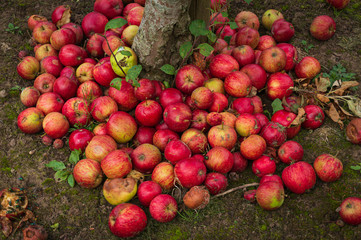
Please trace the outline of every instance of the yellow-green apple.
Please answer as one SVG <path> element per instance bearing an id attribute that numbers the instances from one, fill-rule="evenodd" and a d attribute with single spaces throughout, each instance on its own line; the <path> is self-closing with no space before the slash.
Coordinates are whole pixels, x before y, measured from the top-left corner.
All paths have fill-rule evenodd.
<path id="1" fill-rule="evenodd" d="M 24 110 L 18 115 L 17 120 L 17 124 L 20 130 L 25 133 L 31 134 L 39 132 L 42 130 L 42 125 L 44 117 L 44 113 L 40 110 L 39 109 L 34 107 L 31 107 Z"/>
<path id="2" fill-rule="evenodd" d="M 91 63 L 85 62 L 78 66 L 76 70 L 76 74 L 77 80 L 81 83 L 91 80 L 94 80 L 93 74 L 93 70 L 95 65 Z"/>
<path id="3" fill-rule="evenodd" d="M 109 178 L 104 182 L 103 189 L 103 194 L 105 198 L 110 204 L 114 205 L 118 205 L 129 201 L 136 195 L 137 189 L 137 183 L 135 179 L 130 177 L 126 177 L 128 178 L 112 178 L 114 179 Z"/>
<path id="4" fill-rule="evenodd" d="M 35 50 L 35 48 L 34 47 L 35 57 L 39 62 L 46 57 L 51 56 L 56 56 L 58 55 L 58 51 L 54 49 L 51 45 L 52 44 L 47 43 L 40 46 Z"/>
<path id="5" fill-rule="evenodd" d="M 272 25 L 274 22 L 275 21 L 279 19 L 283 19 L 284 18 L 281 12 L 278 11 L 274 9 L 270 9 L 266 11 L 265 11 L 263 15 L 261 20 L 263 25 L 267 30 L 271 30 Z"/>
<path id="6" fill-rule="evenodd" d="M 132 45 L 135 37 L 139 29 L 139 26 L 135 25 L 128 25 L 123 31 L 121 37 L 122 41 L 123 39 L 125 43 L 130 46 Z"/>
<path id="7" fill-rule="evenodd" d="M 112 56 L 110 58 L 111 65 L 113 69 L 113 70 L 117 75 L 124 78 L 129 69 L 136 65 L 138 61 L 135 53 L 131 48 L 122 46 L 117 49 L 117 50 L 113 52 Z M 129 52 L 132 56 L 128 56 L 123 54 L 124 51 Z M 117 65 L 121 63 L 121 65 L 122 69 Z"/>
<path id="8" fill-rule="evenodd" d="M 35 58 L 31 56 L 26 56 L 26 57 L 22 59 L 22 60 L 17 66 L 17 72 L 20 76 L 21 77 L 26 80 L 34 80 L 37 75 L 40 69 L 40 65 L 38 60 Z"/>
<path id="9" fill-rule="evenodd" d="M 224 94 L 225 92 L 224 88 L 224 84 L 222 80 L 218 78 L 210 78 L 204 82 L 204 86 L 211 90 L 214 93 L 219 93 Z"/>
<path id="10" fill-rule="evenodd" d="M 100 185 L 103 179 L 103 174 L 101 168 L 100 163 L 94 160 L 90 159 L 82 159 L 75 165 L 73 171 L 73 175 L 75 180 L 81 187 L 86 188 L 95 188 Z"/>

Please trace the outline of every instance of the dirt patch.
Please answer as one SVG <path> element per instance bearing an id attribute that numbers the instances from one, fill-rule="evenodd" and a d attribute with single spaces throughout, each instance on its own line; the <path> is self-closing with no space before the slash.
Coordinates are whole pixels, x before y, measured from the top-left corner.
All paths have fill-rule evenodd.
<path id="1" fill-rule="evenodd" d="M 66 161 L 70 152 L 67 148 L 56 150 L 41 144 L 40 135 L 25 135 L 17 128 L 16 121 L 17 115 L 25 108 L 19 101 L 19 88 L 32 85 L 32 82 L 23 80 L 16 74 L 17 54 L 20 50 L 32 51 L 29 42 L 30 34 L 26 26 L 27 17 L 33 14 L 43 15 L 50 19 L 52 10 L 58 5 L 69 4 L 73 10 L 72 20 L 76 23 L 80 23 L 83 16 L 92 10 L 93 1 L 3 0 L 0 4 L 1 15 L 0 24 L 0 171 L 0 188 L 15 187 L 22 187 L 27 190 L 32 208 L 37 216 L 37 223 L 44 225 L 50 235 L 49 239 L 117 239 L 108 231 L 107 221 L 108 215 L 112 208 L 105 200 L 99 187 L 93 190 L 82 189 L 78 186 L 71 188 L 64 182 L 55 182 L 53 176 L 54 172 L 43 165 L 51 160 Z M 345 135 L 336 124 L 328 120 L 323 126 L 315 131 L 302 130 L 295 140 L 300 142 L 305 149 L 304 160 L 310 163 L 321 153 L 329 153 L 338 156 L 344 163 L 344 173 L 341 179 L 334 183 L 327 184 L 318 180 L 313 190 L 300 196 L 287 191 L 287 197 L 283 206 L 277 211 L 263 211 L 258 205 L 247 203 L 243 198 L 242 191 L 235 192 L 224 197 L 213 200 L 207 208 L 199 212 L 185 211 L 170 223 L 161 224 L 152 220 L 147 209 L 149 220 L 147 229 L 135 239 L 357 239 L 361 234 L 361 226 L 355 227 L 347 225 L 340 227 L 335 223 L 339 218 L 335 211 L 343 199 L 349 196 L 360 196 L 361 188 L 360 173 L 349 168 L 360 161 L 361 148 L 345 141 Z M 357 0 L 351 0 L 349 7 L 341 12 L 335 12 L 322 0 L 312 1 L 292 0 L 255 1 L 249 6 L 242 4 L 242 0 L 237 0 L 232 3 L 230 14 L 233 18 L 240 10 L 247 9 L 261 16 L 266 9 L 274 8 L 282 11 L 286 19 L 292 22 L 296 30 L 296 35 L 291 41 L 300 51 L 301 56 L 310 55 L 316 57 L 323 67 L 322 71 L 327 72 L 336 64 L 340 63 L 350 72 L 356 73 L 356 80 L 361 82 L 361 71 L 360 65 L 361 3 Z M 337 32 L 333 38 L 325 42 L 317 41 L 310 36 L 308 28 L 313 18 L 326 13 L 335 19 L 337 26 Z M 249 166 L 238 181 L 230 182 L 230 187 L 257 181 Z M 21 28 L 12 32 L 7 30 L 10 23 Z M 9 239 L 22 239 L 19 231 Z M 279 164 L 278 173 L 286 166 Z M 306 53 L 306 49 L 310 44 L 314 45 Z M 261 34 L 267 33 L 262 27 Z M 361 87 L 357 93 L 360 97 Z M 137 203 L 137 198 L 131 202 Z"/>

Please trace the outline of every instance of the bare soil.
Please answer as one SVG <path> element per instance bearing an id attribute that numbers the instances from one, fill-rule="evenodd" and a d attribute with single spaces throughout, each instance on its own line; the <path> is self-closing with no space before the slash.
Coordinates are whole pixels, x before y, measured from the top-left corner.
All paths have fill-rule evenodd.
<path id="1" fill-rule="evenodd" d="M 0 188 L 18 187 L 25 188 L 30 199 L 30 206 L 36 216 L 36 223 L 43 225 L 49 233 L 49 239 L 95 240 L 116 239 L 110 232 L 107 225 L 107 219 L 112 207 L 102 196 L 101 187 L 91 190 L 82 189 L 78 186 L 71 188 L 64 182 L 54 182 L 54 171 L 43 165 L 54 159 L 66 163 L 71 151 L 66 147 L 60 150 L 44 146 L 41 142 L 41 134 L 31 135 L 23 134 L 17 127 L 16 120 L 19 113 L 25 108 L 19 100 L 20 88 L 32 85 L 32 82 L 21 79 L 16 72 L 16 67 L 19 61 L 17 55 L 20 50 L 25 50 L 32 54 L 32 48 L 29 44 L 30 34 L 26 23 L 29 16 L 35 14 L 43 15 L 50 19 L 52 10 L 60 4 L 69 4 L 72 9 L 72 21 L 79 24 L 83 16 L 92 10 L 93 1 L 87 0 L 58 1 L 44 0 L 1 0 L 0 5 L 0 132 Z M 275 211 L 264 211 L 256 204 L 249 203 L 243 199 L 243 191 L 241 190 L 213 200 L 205 209 L 198 212 L 185 210 L 170 223 L 162 224 L 152 220 L 147 209 L 148 223 L 147 229 L 134 239 L 361 239 L 361 226 L 337 226 L 336 221 L 340 219 L 336 210 L 344 198 L 351 196 L 361 196 L 361 174 L 349 168 L 361 161 L 361 148 L 346 141 L 344 130 L 340 130 L 339 126 L 328 119 L 322 127 L 314 131 L 302 130 L 295 140 L 300 142 L 305 149 L 304 160 L 312 164 L 315 158 L 322 153 L 329 153 L 337 156 L 344 163 L 344 175 L 335 183 L 323 183 L 318 179 L 314 189 L 302 195 L 298 195 L 286 190 L 287 196 L 282 207 Z M 360 66 L 361 54 L 361 0 L 351 0 L 349 6 L 341 12 L 334 11 L 324 0 L 278 0 L 254 1 L 248 6 L 240 0 L 234 0 L 229 14 L 234 18 L 239 11 L 247 9 L 261 16 L 265 10 L 272 8 L 280 10 L 286 19 L 293 23 L 296 33 L 291 42 L 298 48 L 300 56 L 312 55 L 321 62 L 323 72 L 328 72 L 336 64 L 340 63 L 350 72 L 356 73 L 356 80 L 361 82 L 361 70 Z M 336 35 L 331 39 L 324 42 L 317 41 L 310 36 L 308 29 L 313 17 L 326 14 L 335 19 L 337 26 Z M 249 168 L 239 176 L 239 180 L 229 182 L 231 187 L 258 181 Z M 10 22 L 19 27 L 21 32 L 6 31 Z M 22 239 L 21 228 L 8 239 Z M 303 41 L 307 41 L 305 46 L 314 45 L 307 54 Z M 286 165 L 279 164 L 277 170 L 279 174 Z M 261 34 L 268 33 L 261 27 Z M 361 95 L 361 88 L 355 93 Z M 0 233 L 1 239 L 6 238 Z M 138 203 L 136 198 L 132 203 Z"/>

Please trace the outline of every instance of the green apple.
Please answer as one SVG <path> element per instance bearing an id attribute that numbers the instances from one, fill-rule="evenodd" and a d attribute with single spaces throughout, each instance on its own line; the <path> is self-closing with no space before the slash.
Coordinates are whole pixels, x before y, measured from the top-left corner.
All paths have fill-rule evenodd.
<path id="1" fill-rule="evenodd" d="M 131 48 L 123 46 L 121 46 L 116 50 L 114 51 L 110 58 L 111 65 L 113 70 L 117 75 L 124 78 L 129 69 L 135 65 L 137 65 L 137 57 L 135 53 Z"/>
<path id="2" fill-rule="evenodd" d="M 262 19 L 262 23 L 265 28 L 269 30 L 271 30 L 272 25 L 274 22 L 275 21 L 279 19 L 283 19 L 284 18 L 281 12 L 278 11 L 274 9 L 269 9 L 263 14 Z"/>
<path id="3" fill-rule="evenodd" d="M 104 184 L 103 187 L 103 194 L 105 198 L 110 204 L 114 205 L 118 205 L 129 201 L 134 197 L 137 192 L 137 181 L 130 177 L 126 177 L 128 178 L 121 178 L 107 179 Z"/>

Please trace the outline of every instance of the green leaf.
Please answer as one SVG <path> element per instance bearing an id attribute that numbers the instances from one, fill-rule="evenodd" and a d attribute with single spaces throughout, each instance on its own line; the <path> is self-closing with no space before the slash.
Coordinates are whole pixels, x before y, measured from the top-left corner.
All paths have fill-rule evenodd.
<path id="1" fill-rule="evenodd" d="M 207 35 L 208 40 L 212 43 L 216 42 L 217 38 L 216 34 L 212 31 L 210 30 Z"/>
<path id="2" fill-rule="evenodd" d="M 50 226 L 54 231 L 58 229 L 59 227 L 59 223 L 56 223 Z"/>
<path id="3" fill-rule="evenodd" d="M 229 22 L 229 25 L 231 29 L 238 29 L 238 24 L 237 26 L 236 22 Z"/>
<path id="4" fill-rule="evenodd" d="M 75 165 L 80 159 L 81 150 L 80 149 L 76 149 L 72 151 L 70 155 L 68 161 L 69 159 L 69 162 Z"/>
<path id="5" fill-rule="evenodd" d="M 221 12 L 222 17 L 228 18 L 229 16 L 228 12 Z"/>
<path id="6" fill-rule="evenodd" d="M 355 165 L 357 166 L 350 166 L 351 169 L 356 170 L 356 171 L 361 170 L 361 166 L 359 165 Z"/>
<path id="7" fill-rule="evenodd" d="M 110 86 L 118 90 L 122 89 L 121 88 L 122 81 L 125 79 L 119 78 L 115 78 L 110 82 Z"/>
<path id="8" fill-rule="evenodd" d="M 73 187 L 75 186 L 75 182 L 73 174 L 72 174 L 68 175 L 68 176 L 67 180 L 69 185 L 72 187 Z"/>
<path id="9" fill-rule="evenodd" d="M 45 166 L 51 168 L 55 171 L 59 171 L 65 169 L 66 167 L 64 163 L 60 161 L 57 161 L 53 160 L 51 161 L 47 164 L 45 164 Z"/>
<path id="10" fill-rule="evenodd" d="M 274 100 L 271 105 L 273 110 L 273 114 L 278 111 L 284 109 L 282 105 L 282 101 L 278 98 Z"/>
<path id="11" fill-rule="evenodd" d="M 140 87 L 140 83 L 136 80 L 132 80 L 132 86 L 136 87 Z"/>
<path id="12" fill-rule="evenodd" d="M 179 51 L 180 55 L 183 59 L 188 55 L 186 54 L 190 52 L 189 56 L 190 55 L 191 55 L 193 51 L 192 47 L 192 43 L 190 41 L 186 41 L 188 42 L 183 43 L 180 47 Z"/>
<path id="13" fill-rule="evenodd" d="M 175 75 L 175 69 L 172 65 L 168 64 L 166 64 L 162 66 L 161 69 L 163 72 L 169 75 Z"/>
<path id="14" fill-rule="evenodd" d="M 105 28 L 104 32 L 105 32 L 110 29 L 119 28 L 123 26 L 128 23 L 127 20 L 126 20 L 122 18 L 115 18 L 117 19 L 113 19 L 108 22 L 105 26 Z"/>
<path id="15" fill-rule="evenodd" d="M 229 45 L 230 43 L 230 41 L 232 37 L 230 36 L 225 36 L 224 39 Z"/>
<path id="16" fill-rule="evenodd" d="M 208 29 L 206 28 L 206 24 L 204 20 L 197 19 L 197 20 L 192 21 L 189 27 L 189 29 L 192 35 L 196 37 L 201 36 L 206 36 L 208 32 Z"/>
<path id="17" fill-rule="evenodd" d="M 124 50 L 120 51 L 121 54 L 129 57 L 133 55 L 132 54 L 131 52 L 126 50 Z"/>
<path id="18" fill-rule="evenodd" d="M 248 5 L 254 0 L 244 0 Z"/>
<path id="19" fill-rule="evenodd" d="M 142 70 L 142 66 L 140 65 L 135 65 L 131 67 L 128 71 L 126 77 L 126 81 L 132 80 L 133 82 L 136 81 L 137 81 L 138 77 Z"/>
<path id="20" fill-rule="evenodd" d="M 206 43 L 201 43 L 203 44 L 198 45 L 197 49 L 200 49 L 200 53 L 204 56 L 206 57 L 210 55 L 211 55 L 211 54 L 214 49 L 213 47 Z"/>
<path id="21" fill-rule="evenodd" d="M 67 179 L 69 175 L 69 172 L 66 170 L 60 170 L 56 172 L 54 176 L 55 180 L 58 181 L 63 181 Z"/>

